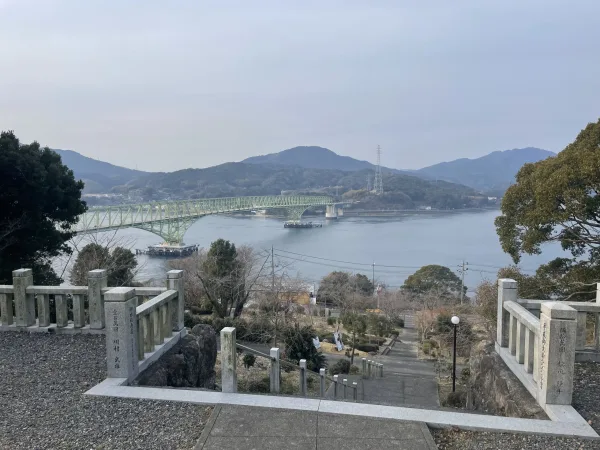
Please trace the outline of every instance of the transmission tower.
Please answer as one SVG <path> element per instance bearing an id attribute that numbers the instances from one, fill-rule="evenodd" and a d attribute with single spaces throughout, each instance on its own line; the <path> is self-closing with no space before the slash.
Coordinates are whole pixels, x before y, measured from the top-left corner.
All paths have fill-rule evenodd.
<path id="1" fill-rule="evenodd" d="M 379 195 L 383 194 L 383 185 L 381 167 L 381 148 L 378 144 L 377 149 L 377 163 L 373 189 L 376 194 Z"/>
<path id="2" fill-rule="evenodd" d="M 367 176 L 367 185 L 366 189 L 368 193 L 369 192 L 371 191 L 371 178 L 369 173 Z"/>

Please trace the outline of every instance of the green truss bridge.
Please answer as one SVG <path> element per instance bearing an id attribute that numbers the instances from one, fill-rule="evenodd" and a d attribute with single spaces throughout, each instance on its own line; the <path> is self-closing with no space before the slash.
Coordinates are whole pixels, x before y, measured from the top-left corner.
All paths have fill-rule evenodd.
<path id="1" fill-rule="evenodd" d="M 265 209 L 284 209 L 288 219 L 298 221 L 306 210 L 311 207 L 325 205 L 331 207 L 335 204 L 334 199 L 327 196 L 292 196 L 258 196 L 168 201 L 126 205 L 120 205 L 91 208 L 81 216 L 79 221 L 75 227 L 75 231 L 79 234 L 83 234 L 132 227 L 149 231 L 160 236 L 167 242 L 174 244 L 182 244 L 184 234 L 197 219 L 205 215 Z"/>

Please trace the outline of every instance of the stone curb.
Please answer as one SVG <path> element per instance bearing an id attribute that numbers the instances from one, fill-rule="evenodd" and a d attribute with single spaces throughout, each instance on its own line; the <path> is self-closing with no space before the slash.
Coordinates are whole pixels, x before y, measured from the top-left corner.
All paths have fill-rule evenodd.
<path id="1" fill-rule="evenodd" d="M 202 450 L 211 432 L 222 409 L 222 405 L 216 404 L 214 408 L 196 444 L 193 448 L 193 450 Z"/>

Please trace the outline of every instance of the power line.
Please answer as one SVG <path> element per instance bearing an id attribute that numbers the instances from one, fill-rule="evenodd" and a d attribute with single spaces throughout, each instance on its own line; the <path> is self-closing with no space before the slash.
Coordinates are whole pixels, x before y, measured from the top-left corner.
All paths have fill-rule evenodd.
<path id="1" fill-rule="evenodd" d="M 291 254 L 308 258 L 321 260 L 335 262 L 345 264 L 355 265 L 367 267 L 372 267 L 373 263 L 362 263 L 346 261 L 332 259 L 319 257 L 287 251 L 282 249 L 275 249 L 276 251 Z M 422 266 L 409 266 L 393 265 L 389 265 L 377 264 L 378 267 L 392 268 L 411 269 L 420 269 Z"/>

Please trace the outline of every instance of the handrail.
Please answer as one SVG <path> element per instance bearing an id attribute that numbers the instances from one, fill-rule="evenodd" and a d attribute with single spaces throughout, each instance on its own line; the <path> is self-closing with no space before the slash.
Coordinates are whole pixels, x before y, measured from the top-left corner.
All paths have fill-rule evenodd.
<path id="1" fill-rule="evenodd" d="M 510 313 L 520 322 L 524 325 L 530 330 L 537 335 L 539 334 L 540 330 L 540 322 L 538 318 L 525 308 L 519 304 L 515 302 L 511 301 L 506 301 L 503 305 L 506 310 Z"/>
<path id="2" fill-rule="evenodd" d="M 571 307 L 580 312 L 600 313 L 600 303 L 595 302 L 561 301 L 561 303 L 565 304 Z M 522 305 L 527 309 L 536 310 L 540 310 L 543 303 L 550 302 L 554 300 L 521 299 L 517 299 L 518 304 Z"/>
<path id="3" fill-rule="evenodd" d="M 270 359 L 271 361 L 275 361 L 276 359 L 267 354 L 261 352 L 250 347 L 245 346 L 236 342 L 236 347 L 243 349 L 258 356 L 264 357 Z"/>
<path id="4" fill-rule="evenodd" d="M 34 294 L 57 295 L 88 295 L 88 286 L 30 286 L 26 288 L 26 294 Z"/>
<path id="5" fill-rule="evenodd" d="M 136 308 L 136 315 L 140 316 L 149 314 L 155 309 L 162 305 L 162 304 L 171 300 L 175 298 L 178 294 L 178 292 L 174 290 L 168 290 L 163 293 L 145 303 L 144 303 Z"/>

